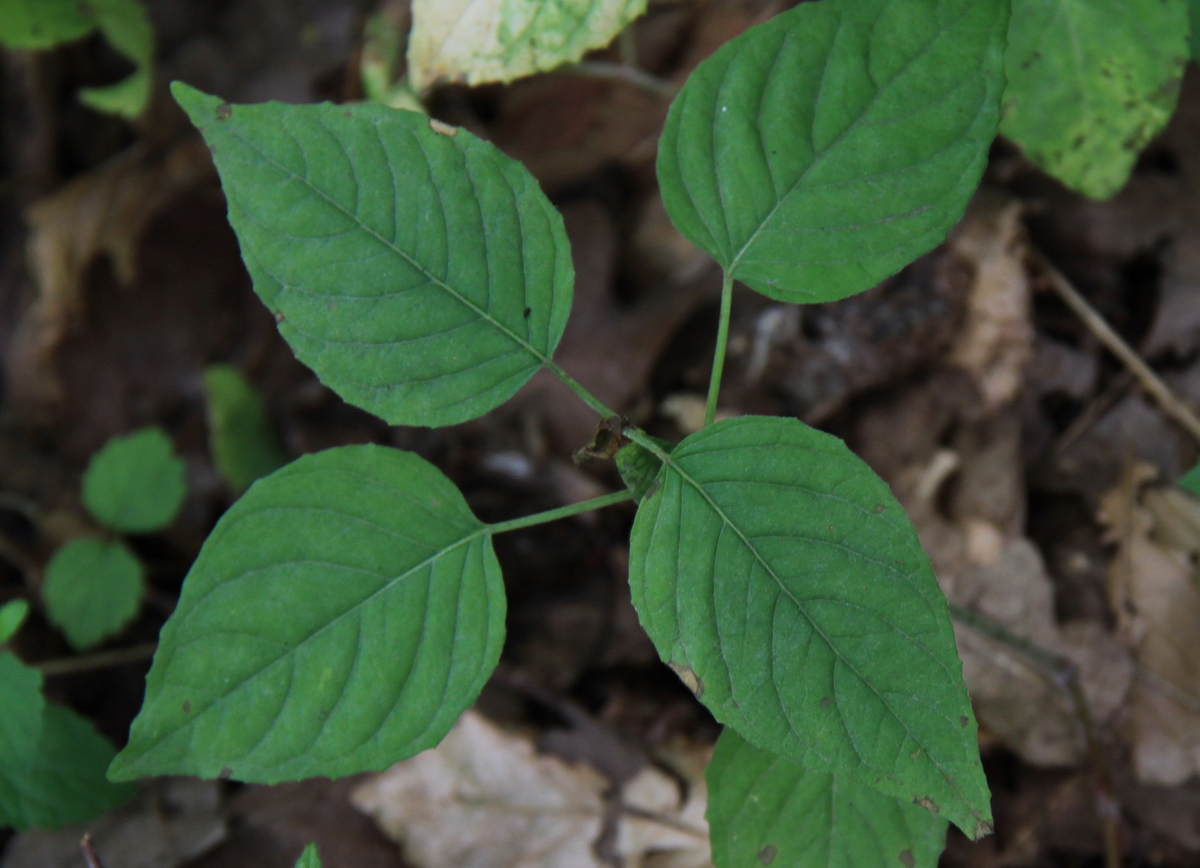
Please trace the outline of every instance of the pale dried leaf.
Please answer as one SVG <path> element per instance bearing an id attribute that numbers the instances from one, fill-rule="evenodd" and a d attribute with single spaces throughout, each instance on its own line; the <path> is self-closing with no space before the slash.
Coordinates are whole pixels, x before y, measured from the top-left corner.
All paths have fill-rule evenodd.
<path id="1" fill-rule="evenodd" d="M 1124 470 L 1122 481 L 1103 498 L 1101 516 L 1118 547 L 1109 570 L 1109 599 L 1118 616 L 1121 635 L 1135 657 L 1139 669 L 1130 701 L 1135 775 L 1141 783 L 1174 786 L 1200 772 L 1200 595 L 1194 558 L 1195 536 L 1189 536 L 1187 519 L 1180 521 L 1170 494 L 1151 488 L 1143 491 L 1143 486 L 1157 474 L 1148 464 L 1134 463 Z M 1184 547 L 1170 544 L 1182 540 Z"/>
<path id="2" fill-rule="evenodd" d="M 529 738 L 504 732 L 469 709 L 440 744 L 373 777 L 352 793 L 353 804 L 376 820 L 384 833 L 401 844 L 406 860 L 420 868 L 601 868 L 606 865 L 597 852 L 609 817 L 619 817 L 615 831 L 616 848 L 625 865 L 670 868 L 703 868 L 707 863 L 707 827 L 702 823 L 706 799 L 701 785 L 690 787 L 686 802 L 677 783 L 658 769 L 646 768 L 621 789 L 622 812 L 608 800 L 611 782 L 587 765 L 570 765 L 553 756 L 538 754 Z"/>
<path id="3" fill-rule="evenodd" d="M 409 38 L 408 61 L 409 77 L 415 90 L 420 91 L 439 81 L 475 84 L 495 81 L 504 82 L 580 59 L 586 51 L 607 45 L 626 25 L 645 10 L 647 0 L 566 0 L 560 3 L 543 0 L 412 0 L 413 29 Z"/>
<path id="4" fill-rule="evenodd" d="M 27 251 L 29 264 L 37 289 L 37 297 L 16 328 L 8 362 L 8 383 L 12 400 L 38 409 L 61 399 L 61 389 L 52 369 L 53 355 L 83 306 L 83 277 L 95 258 L 107 255 L 121 284 L 133 281 L 139 241 L 151 217 L 177 196 L 213 175 L 212 164 L 202 142 L 196 138 L 163 154 L 148 155 L 140 146 L 125 151 L 34 204 L 26 214 L 30 229 Z"/>
<path id="5" fill-rule="evenodd" d="M 1023 262 L 1023 244 L 1020 203 L 984 194 L 977 199 L 948 241 L 952 253 L 973 267 L 974 275 L 965 322 L 949 354 L 951 363 L 965 370 L 974 380 L 986 410 L 993 410 L 1011 401 L 1021 386 L 1025 367 L 1032 355 L 1033 331 L 1030 319 L 1030 288 Z"/>

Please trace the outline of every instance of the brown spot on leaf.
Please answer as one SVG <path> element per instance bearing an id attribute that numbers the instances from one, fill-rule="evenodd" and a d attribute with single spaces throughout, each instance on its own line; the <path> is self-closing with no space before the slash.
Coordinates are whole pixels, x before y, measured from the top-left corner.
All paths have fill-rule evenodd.
<path id="1" fill-rule="evenodd" d="M 777 855 L 777 847 L 773 845 L 767 845 L 762 848 L 756 856 L 762 865 L 769 866 L 775 859 Z"/>
<path id="2" fill-rule="evenodd" d="M 915 864 L 915 858 L 911 849 L 905 849 L 899 853 L 899 860 L 905 868 L 914 868 Z"/>
<path id="3" fill-rule="evenodd" d="M 873 508 L 875 513 L 882 513 L 885 508 L 883 504 L 877 504 Z"/>
<path id="4" fill-rule="evenodd" d="M 233 769 L 228 766 L 222 768 L 217 777 L 222 780 L 226 780 L 230 778 L 233 773 Z"/>
<path id="5" fill-rule="evenodd" d="M 940 813 L 940 807 L 931 799 L 925 796 L 918 796 L 914 798 L 913 803 L 935 813 Z"/>
<path id="6" fill-rule="evenodd" d="M 182 703 L 182 712 L 185 714 L 190 714 L 192 707 L 190 701 L 186 700 Z"/>
<path id="7" fill-rule="evenodd" d="M 820 701 L 820 706 L 824 708 L 829 706 L 833 700 L 833 696 L 824 696 Z"/>
<path id="8" fill-rule="evenodd" d="M 278 324 L 284 323 L 286 318 L 281 312 L 276 312 L 274 315 L 275 322 Z"/>
<path id="9" fill-rule="evenodd" d="M 219 121 L 224 121 L 229 119 L 232 116 L 233 106 L 227 102 L 217 105 L 215 112 L 216 116 Z"/>
<path id="10" fill-rule="evenodd" d="M 429 118 L 429 127 L 436 133 L 450 137 L 456 136 L 458 128 L 434 118 Z"/>
<path id="11" fill-rule="evenodd" d="M 969 718 L 966 716 L 961 716 L 959 720 L 961 727 L 965 729 L 969 726 Z"/>

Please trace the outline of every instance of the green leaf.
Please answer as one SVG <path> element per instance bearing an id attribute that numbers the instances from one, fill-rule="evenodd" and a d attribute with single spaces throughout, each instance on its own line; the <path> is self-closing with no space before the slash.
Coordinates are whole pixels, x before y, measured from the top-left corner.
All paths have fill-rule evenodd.
<path id="1" fill-rule="evenodd" d="M 626 486 L 633 494 L 636 501 L 641 501 L 646 495 L 654 490 L 655 482 L 663 462 L 652 452 L 639 444 L 631 442 L 622 447 L 615 457 L 616 466 Z M 657 438 L 651 438 L 658 447 L 667 453 L 675 446 L 668 441 Z"/>
<path id="2" fill-rule="evenodd" d="M 229 365 L 211 365 L 205 370 L 210 446 L 217 469 L 235 491 L 241 492 L 256 480 L 271 473 L 286 463 L 286 457 L 259 393 L 239 370 Z"/>
<path id="3" fill-rule="evenodd" d="M 112 438 L 93 456 L 84 476 L 82 494 L 84 505 L 96 520 L 113 530 L 128 533 L 147 533 L 165 528 L 175 520 L 186 494 L 185 467 L 174 451 L 171 441 L 159 427 L 148 427 L 123 437 Z"/>
<path id="4" fill-rule="evenodd" d="M 135 555 L 120 541 L 87 538 L 70 541 L 56 551 L 47 566 L 41 591 L 49 620 L 63 631 L 71 645 L 78 650 L 87 650 L 120 631 L 133 620 L 139 610 L 143 589 L 143 567 Z"/>
<path id="5" fill-rule="evenodd" d="M 1178 480 L 1177 484 L 1181 487 L 1200 498 L 1200 463 Z"/>
<path id="6" fill-rule="evenodd" d="M 0 643 L 6 642 L 19 630 L 28 614 L 29 610 L 29 603 L 23 599 L 14 599 L 0 607 Z"/>
<path id="7" fill-rule="evenodd" d="M 145 705 L 132 726 L 129 744 L 109 769 L 114 780 L 144 775 L 185 774 L 269 782 L 313 776 L 338 776 L 379 769 L 437 743 L 477 695 L 499 658 L 504 632 L 505 592 L 488 529 L 473 516 L 458 489 L 435 468 L 413 454 L 376 446 L 348 446 L 304 457 L 255 484 L 218 522 L 185 581 L 177 608 L 163 629 L 147 684 Z"/>
<path id="8" fill-rule="evenodd" d="M 142 114 L 149 100 L 154 56 L 154 38 L 153 29 L 146 9 L 139 0 L 85 0 L 92 10 L 95 21 L 109 43 L 119 52 L 135 64 L 137 70 L 121 82 L 105 87 L 85 88 L 80 91 L 80 100 L 94 109 L 119 115 L 132 119 Z"/>
<path id="9" fill-rule="evenodd" d="M 1108 198 L 1123 186 L 1142 147 L 1168 122 L 1176 104 L 1182 72 L 1188 57 L 1188 11 L 1185 0 L 1014 0 L 1006 62 L 1008 85 L 1004 95 L 1001 132 L 1019 144 L 1028 158 L 1071 188 L 1094 198 Z"/>
<path id="10" fill-rule="evenodd" d="M 1189 46 L 1191 59 L 1196 62 L 1200 62 L 1200 0 L 1188 0 L 1188 7 L 1190 30 Z"/>
<path id="11" fill-rule="evenodd" d="M 898 801 L 869 787 L 847 785 L 828 773 L 815 772 L 752 745 L 728 727 L 724 729 L 706 773 L 709 792 L 707 816 L 712 836 L 713 864 L 720 868 L 775 864 L 781 868 L 935 868 L 946 838 L 947 820 L 920 807 Z"/>
<path id="12" fill-rule="evenodd" d="M 822 302 L 867 290 L 940 242 L 959 217 L 978 184 L 997 125 L 1008 0 L 823 0 L 804 3 L 728 42 L 695 70 L 671 107 L 658 148 L 658 173 L 663 199 L 672 220 L 685 236 L 712 255 L 732 277 L 771 297 L 788 302 Z"/>
<path id="13" fill-rule="evenodd" d="M 468 83 L 505 82 L 580 59 L 589 50 L 605 46 L 635 18 L 645 12 L 646 0 L 568 0 L 559 3 L 542 0 L 414 0 L 412 7 L 413 24 L 407 56 L 410 81 L 418 92 L 439 81 Z"/>
<path id="14" fill-rule="evenodd" d="M 45 702 L 40 690 L 42 677 L 11 654 L 0 651 L 0 826 L 54 828 L 86 821 L 130 799 L 135 788 L 108 783 L 103 772 L 115 752 L 87 720 L 67 708 Z"/>
<path id="15" fill-rule="evenodd" d="M 899 799 L 931 806 L 974 838 L 991 830 L 989 794 L 978 757 L 976 726 L 963 680 L 945 600 L 910 523 L 884 483 L 838 439 L 788 419 L 749 416 L 719 422 L 683 440 L 664 462 L 658 490 L 640 502 L 631 537 L 630 576 L 634 605 L 659 654 L 688 681 L 716 717 L 759 746 L 811 768 L 831 772 L 851 785 L 871 785 Z"/>
<path id="16" fill-rule="evenodd" d="M 295 864 L 295 868 L 321 868 L 322 864 L 320 859 L 318 850 L 315 844 L 310 843 L 305 848 L 303 852 Z"/>
<path id="17" fill-rule="evenodd" d="M 229 203 L 229 215 L 260 296 L 280 321 L 280 332 L 321 380 L 345 399 L 395 424 L 447 425 L 479 416 L 507 400 L 551 356 L 565 326 L 572 298 L 573 268 L 562 220 L 523 167 L 465 130 L 450 128 L 415 113 L 373 105 L 228 105 L 177 82 L 172 91 L 212 147 Z"/>
<path id="18" fill-rule="evenodd" d="M 0 6 L 0 42 L 11 48 L 26 49 L 44 49 L 83 37 L 94 28 L 95 23 L 87 8 L 77 0 L 5 0 Z"/>

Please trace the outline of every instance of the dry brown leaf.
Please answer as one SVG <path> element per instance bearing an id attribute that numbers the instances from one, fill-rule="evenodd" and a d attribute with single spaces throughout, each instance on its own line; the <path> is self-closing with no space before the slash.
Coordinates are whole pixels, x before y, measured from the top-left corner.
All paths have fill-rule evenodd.
<path id="1" fill-rule="evenodd" d="M 1020 533 L 1024 522 L 1023 468 L 1018 447 L 1021 430 L 1014 420 L 1003 417 L 964 426 L 955 442 L 956 450 L 938 449 L 926 463 L 905 469 L 896 479 L 895 490 L 914 523 L 944 590 L 952 602 L 978 613 L 1050 651 L 1074 661 L 1094 719 L 1106 721 L 1122 706 L 1132 680 L 1132 664 L 1124 648 L 1097 623 L 1057 624 L 1054 615 L 1054 589 L 1038 549 Z M 1086 741 L 1073 704 L 1023 653 L 970 627 L 955 625 L 965 679 L 978 717 L 989 732 L 1031 764 L 1043 766 L 1075 765 L 1084 759 Z M 952 476 L 956 481 L 952 498 L 942 498 L 939 493 Z M 938 508 L 948 500 L 949 515 Z"/>
<path id="2" fill-rule="evenodd" d="M 948 241 L 951 251 L 974 267 L 974 279 L 968 302 L 966 319 L 949 356 L 950 362 L 968 372 L 979 390 L 985 410 L 992 411 L 1012 400 L 1020 387 L 1025 367 L 1032 354 L 1033 331 L 1030 319 L 1030 287 L 1024 266 L 1020 203 L 985 193 L 979 196 Z"/>
<path id="3" fill-rule="evenodd" d="M 375 776 L 352 793 L 353 804 L 372 817 L 389 837 L 401 844 L 406 860 L 421 868 L 604 868 L 598 849 L 613 817 L 618 817 L 613 841 L 624 865 L 669 868 L 703 868 L 708 865 L 707 827 L 702 824 L 706 798 L 701 783 L 691 787 L 685 803 L 677 783 L 658 769 L 647 767 L 621 789 L 619 807 L 608 798 L 611 782 L 587 765 L 570 765 L 553 756 L 538 754 L 530 740 L 503 731 L 469 709 L 440 744 Z"/>
<path id="4" fill-rule="evenodd" d="M 53 356 L 82 305 L 83 279 L 87 269 L 98 256 L 109 256 L 118 280 L 125 285 L 133 281 L 139 240 L 150 219 L 168 202 L 213 174 L 212 162 L 198 136 L 161 154 L 150 154 L 136 145 L 88 173 L 79 176 L 29 209 L 28 261 L 37 289 L 37 297 L 16 328 L 8 361 L 8 389 L 13 400 L 32 409 L 42 409 L 61 400 L 61 388 L 52 369 Z"/>
<path id="5" fill-rule="evenodd" d="M 1130 701 L 1135 775 L 1140 783 L 1173 786 L 1200 772 L 1200 590 L 1193 553 L 1200 549 L 1200 534 L 1196 533 L 1197 512 L 1188 517 L 1188 499 L 1144 486 L 1158 475 L 1150 465 L 1138 462 L 1128 465 L 1119 484 L 1103 497 L 1101 517 L 1117 547 L 1109 572 L 1109 599 L 1118 617 L 1120 634 L 1137 661 L 1137 673 Z"/>

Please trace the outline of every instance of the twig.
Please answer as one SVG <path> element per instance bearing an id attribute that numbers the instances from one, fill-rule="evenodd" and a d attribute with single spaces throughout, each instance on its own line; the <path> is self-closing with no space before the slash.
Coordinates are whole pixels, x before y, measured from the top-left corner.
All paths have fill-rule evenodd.
<path id="1" fill-rule="evenodd" d="M 1081 725 L 1096 787 L 1096 812 L 1103 828 L 1105 861 L 1105 868 L 1122 868 L 1122 853 L 1120 826 L 1120 806 L 1114 794 L 1114 787 L 1089 704 L 1081 684 L 1078 666 L 1070 659 L 1013 632 L 1003 625 L 978 612 L 950 603 L 950 614 L 953 619 L 1017 651 L 1033 664 L 1031 669 L 1067 696 Z"/>
<path id="2" fill-rule="evenodd" d="M 88 868 L 104 868 L 103 864 L 95 852 L 92 839 L 91 833 L 85 833 L 80 843 L 81 850 L 86 861 Z"/>
<path id="3" fill-rule="evenodd" d="M 1172 418 L 1200 443 L 1200 418 L 1172 392 L 1166 384 L 1134 350 L 1125 342 L 1107 322 L 1079 293 L 1061 272 L 1042 254 L 1032 250 L 1032 257 L 1048 278 L 1051 286 L 1064 302 L 1078 315 L 1085 325 L 1134 375 L 1167 415 Z"/>
<path id="4" fill-rule="evenodd" d="M 152 656 L 157 646 L 154 642 L 82 656 L 55 659 L 31 665 L 46 678 L 79 673 L 104 668 L 113 667 L 144 660 Z"/>
<path id="5" fill-rule="evenodd" d="M 636 67 L 624 64 L 601 61 L 582 61 L 564 68 L 566 71 L 586 77 L 622 82 L 666 100 L 673 100 L 679 89 L 671 83 L 658 78 Z"/>

